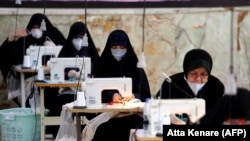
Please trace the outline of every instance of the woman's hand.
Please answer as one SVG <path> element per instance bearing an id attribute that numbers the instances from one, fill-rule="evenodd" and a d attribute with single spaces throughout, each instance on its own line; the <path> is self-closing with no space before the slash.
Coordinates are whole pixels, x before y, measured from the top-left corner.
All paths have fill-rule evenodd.
<path id="1" fill-rule="evenodd" d="M 111 102 L 116 103 L 124 103 L 124 102 L 120 94 L 119 93 L 115 93 L 113 96 L 113 101 Z"/>
<path id="2" fill-rule="evenodd" d="M 132 95 L 128 97 L 124 97 L 123 100 L 125 101 L 129 101 L 136 98 L 134 96 L 132 93 Z"/>
<path id="3" fill-rule="evenodd" d="M 11 42 L 15 40 L 16 38 L 23 37 L 27 36 L 28 34 L 25 29 L 21 28 L 22 29 L 19 29 L 14 32 L 9 34 L 8 39 L 9 42 Z"/>

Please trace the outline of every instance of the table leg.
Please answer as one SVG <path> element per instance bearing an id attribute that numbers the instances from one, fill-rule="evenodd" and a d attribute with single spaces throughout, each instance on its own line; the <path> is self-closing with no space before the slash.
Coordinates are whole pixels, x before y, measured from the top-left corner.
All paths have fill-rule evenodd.
<path id="1" fill-rule="evenodd" d="M 40 130 L 41 135 L 39 136 L 41 136 L 41 140 L 39 141 L 44 141 L 45 137 L 45 130 L 44 115 L 45 108 L 44 105 L 44 88 L 41 87 L 40 90 L 40 114 L 41 128 L 40 127 L 41 132 Z"/>
<path id="2" fill-rule="evenodd" d="M 21 88 L 21 107 L 25 108 L 26 107 L 25 104 L 26 99 L 25 92 L 25 78 L 24 73 L 21 72 L 20 74 Z"/>
<path id="3" fill-rule="evenodd" d="M 76 113 L 76 125 L 77 137 L 77 141 L 81 141 L 81 117 L 79 113 Z"/>

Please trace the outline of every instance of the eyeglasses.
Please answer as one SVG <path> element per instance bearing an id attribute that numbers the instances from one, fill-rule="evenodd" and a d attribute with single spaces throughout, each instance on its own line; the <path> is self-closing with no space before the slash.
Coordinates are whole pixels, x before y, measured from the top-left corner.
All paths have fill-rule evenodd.
<path id="1" fill-rule="evenodd" d="M 207 79 L 208 77 L 208 73 L 205 72 L 205 73 L 198 74 L 197 72 L 190 72 L 187 74 L 191 77 L 196 79 L 196 78 L 200 77 L 202 79 Z"/>

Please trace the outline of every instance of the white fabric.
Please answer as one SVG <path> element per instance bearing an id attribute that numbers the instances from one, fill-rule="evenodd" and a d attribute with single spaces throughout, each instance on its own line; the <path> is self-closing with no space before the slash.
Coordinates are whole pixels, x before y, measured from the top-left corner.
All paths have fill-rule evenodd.
<path id="1" fill-rule="evenodd" d="M 112 118 L 118 118 L 126 116 L 131 115 L 131 113 L 127 113 L 113 112 L 104 112 L 93 119 L 87 122 L 85 127 L 82 132 L 82 141 L 91 141 L 93 138 L 97 128 L 98 128 L 98 126 L 105 122 L 106 122 Z"/>
<path id="2" fill-rule="evenodd" d="M 55 141 L 76 141 L 77 133 L 75 127 L 74 121 L 72 117 L 72 113 L 69 112 L 65 109 L 64 108 L 61 112 L 60 117 L 60 127 L 57 134 Z"/>
<path id="3" fill-rule="evenodd" d="M 135 135 L 136 131 L 132 132 L 134 133 L 130 133 L 129 140 L 130 141 L 136 141 Z"/>
<path id="4" fill-rule="evenodd" d="M 91 141 L 93 139 L 95 132 L 99 125 L 100 125 L 105 122 L 106 122 L 113 117 L 114 117 L 120 113 L 117 112 L 104 112 L 88 122 L 87 122 L 85 127 L 82 132 L 82 141 Z"/>
<path id="5" fill-rule="evenodd" d="M 106 122 L 112 118 L 118 118 L 126 116 L 131 115 L 131 113 L 127 113 L 113 112 L 104 112 L 102 113 L 86 123 L 86 125 L 82 132 L 82 141 L 91 141 L 93 138 L 97 128 L 103 123 Z M 72 101 L 74 102 L 68 103 L 62 106 L 63 111 L 64 110 L 68 108 L 73 108 L 75 104 L 76 101 Z"/>
<path id="6" fill-rule="evenodd" d="M 75 102 L 77 101 L 73 101 L 73 102 L 68 103 L 62 106 L 62 109 L 73 108 L 75 106 Z"/>

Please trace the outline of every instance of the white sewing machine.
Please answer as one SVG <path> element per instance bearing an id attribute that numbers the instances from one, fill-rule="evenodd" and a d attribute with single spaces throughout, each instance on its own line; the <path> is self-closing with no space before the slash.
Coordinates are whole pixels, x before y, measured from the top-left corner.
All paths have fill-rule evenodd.
<path id="1" fill-rule="evenodd" d="M 85 90 L 86 102 L 87 107 L 100 107 L 102 106 L 101 95 L 103 90 L 118 90 L 123 97 L 131 96 L 132 94 L 132 79 L 130 78 L 89 78 L 84 82 L 83 82 L 82 86 Z"/>
<path id="2" fill-rule="evenodd" d="M 205 114 L 205 100 L 203 99 L 198 98 L 194 99 L 173 99 L 155 100 L 151 100 L 150 103 L 151 105 L 149 109 L 149 132 L 154 135 L 157 133 L 163 133 L 163 125 L 168 125 L 171 123 L 164 120 L 168 119 L 166 117 L 170 118 L 170 114 L 181 114 L 186 113 L 189 117 L 191 122 L 194 123 L 204 116 Z"/>
<path id="3" fill-rule="evenodd" d="M 30 47 L 26 49 L 26 54 L 30 56 L 31 65 L 31 69 L 32 68 L 34 69 L 39 68 L 43 66 L 43 62 L 44 60 L 46 66 L 48 60 L 53 57 L 57 57 L 62 47 L 63 46 L 35 46 L 31 45 L 33 46 L 28 46 Z M 48 56 L 47 58 L 45 57 Z"/>
<path id="4" fill-rule="evenodd" d="M 65 69 L 68 68 L 78 68 L 79 71 L 83 70 L 82 71 L 81 79 L 83 79 L 90 74 L 91 74 L 91 58 L 89 57 L 76 57 L 72 58 L 51 58 L 48 65 L 50 69 L 50 79 L 52 83 L 58 83 L 67 81 L 69 80 L 65 80 Z"/>

